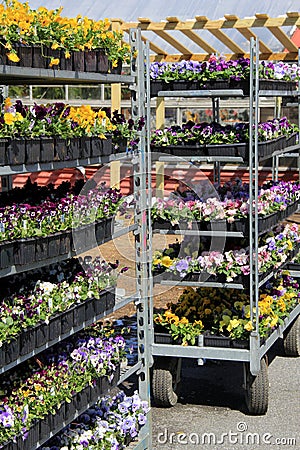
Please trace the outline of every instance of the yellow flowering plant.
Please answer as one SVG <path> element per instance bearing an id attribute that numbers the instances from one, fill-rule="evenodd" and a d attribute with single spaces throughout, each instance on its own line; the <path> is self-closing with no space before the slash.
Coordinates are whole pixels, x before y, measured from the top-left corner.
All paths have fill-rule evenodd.
<path id="1" fill-rule="evenodd" d="M 108 59 L 112 61 L 112 67 L 116 66 L 119 59 L 129 63 L 130 59 L 130 47 L 128 43 L 123 42 L 123 34 L 122 30 L 112 30 L 112 23 L 107 19 L 96 21 L 80 15 L 74 18 L 69 18 L 62 16 L 63 7 L 51 10 L 44 7 L 40 7 L 36 10 L 30 8 L 28 2 L 22 3 L 16 0 L 7 0 L 0 7 L 0 35 L 1 43 L 5 48 L 8 59 L 13 62 L 19 62 L 17 50 L 18 46 L 23 45 L 30 46 L 34 45 L 41 46 L 43 56 L 49 58 L 49 67 L 59 65 L 59 57 L 49 56 L 43 51 L 43 48 L 49 48 L 53 50 L 62 50 L 66 59 L 70 58 L 71 52 L 88 50 L 103 49 L 107 55 Z"/>
<path id="2" fill-rule="evenodd" d="M 183 345 L 195 343 L 196 336 L 205 332 L 216 335 L 228 337 L 235 340 L 248 340 L 250 334 L 255 328 L 255 321 L 251 321 L 250 299 L 248 293 L 238 292 L 233 292 L 227 289 L 207 288 L 198 288 L 186 287 L 176 303 L 169 303 L 166 311 L 161 311 L 154 315 L 154 323 L 163 327 L 175 338 L 182 338 Z M 298 282 L 293 280 L 288 271 L 283 271 L 265 285 L 260 295 L 258 304 L 259 328 L 260 337 L 267 337 L 289 314 L 299 301 L 300 295 Z M 256 317 L 255 308 L 253 312 Z"/>

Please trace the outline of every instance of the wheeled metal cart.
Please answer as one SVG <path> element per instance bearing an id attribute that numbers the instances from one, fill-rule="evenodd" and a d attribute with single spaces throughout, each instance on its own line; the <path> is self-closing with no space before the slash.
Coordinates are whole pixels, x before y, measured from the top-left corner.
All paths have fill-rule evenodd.
<path id="1" fill-rule="evenodd" d="M 268 407 L 268 369 L 267 352 L 279 338 L 283 338 L 286 356 L 300 356 L 300 307 L 299 303 L 284 321 L 264 342 L 260 339 L 259 330 L 259 313 L 258 304 L 260 287 L 275 274 L 272 273 L 263 278 L 259 275 L 257 254 L 259 233 L 258 214 L 258 191 L 259 163 L 261 159 L 258 155 L 258 135 L 254 131 L 257 127 L 259 120 L 258 114 L 259 96 L 281 96 L 290 95 L 290 92 L 260 90 L 258 70 L 259 58 L 259 42 L 251 37 L 250 46 L 250 61 L 249 128 L 250 132 L 249 141 L 249 177 L 251 189 L 249 191 L 249 242 L 250 270 L 248 287 L 250 298 L 250 321 L 256 325 L 250 336 L 249 348 L 226 348 L 205 346 L 203 335 L 199 336 L 197 345 L 191 346 L 174 345 L 170 342 L 162 342 L 159 336 L 154 333 L 153 322 L 150 321 L 151 353 L 154 358 L 154 364 L 152 370 L 152 394 L 155 401 L 158 405 L 169 407 L 174 405 L 177 401 L 177 391 L 180 375 L 182 358 L 235 361 L 244 363 L 244 377 L 245 399 L 250 414 L 265 414 Z M 207 91 L 161 91 L 157 93 L 157 97 L 189 97 L 193 96 L 200 97 L 207 96 L 212 98 L 244 95 L 240 90 L 224 91 L 205 90 Z M 173 231 L 160 230 L 160 233 L 207 236 L 216 237 L 242 237 L 243 233 L 222 231 L 195 231 L 191 230 Z M 229 161 L 239 163 L 243 158 L 194 157 L 185 157 L 185 161 L 202 163 L 207 162 L 214 163 L 216 181 L 220 178 L 220 162 Z M 233 289 L 245 289 L 243 283 L 181 282 L 179 286 L 208 287 L 215 287 Z M 157 155 L 158 161 L 179 163 L 180 158 Z M 176 285 L 175 281 L 164 279 L 161 284 L 172 286 Z M 299 153 L 299 143 L 291 149 Z M 153 305 L 150 301 L 150 319 L 152 316 Z M 295 91 L 294 96 L 299 101 L 299 91 Z M 285 148 L 280 153 L 290 152 L 290 148 Z M 268 155 L 267 160 L 273 156 Z"/>

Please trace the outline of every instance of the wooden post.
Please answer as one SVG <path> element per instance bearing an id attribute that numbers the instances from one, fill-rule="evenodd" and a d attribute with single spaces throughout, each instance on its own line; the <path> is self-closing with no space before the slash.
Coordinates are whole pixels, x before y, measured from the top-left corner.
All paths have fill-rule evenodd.
<path id="1" fill-rule="evenodd" d="M 165 125 L 165 101 L 164 97 L 157 97 L 156 102 L 156 129 L 163 129 Z"/>
<path id="2" fill-rule="evenodd" d="M 164 197 L 164 162 L 162 162 L 158 161 L 157 163 L 156 161 L 156 197 L 159 198 L 163 199 Z"/>
<path id="3" fill-rule="evenodd" d="M 110 164 L 110 187 L 111 187 L 119 189 L 120 187 L 120 160 L 115 160 L 117 161 L 112 161 Z"/>

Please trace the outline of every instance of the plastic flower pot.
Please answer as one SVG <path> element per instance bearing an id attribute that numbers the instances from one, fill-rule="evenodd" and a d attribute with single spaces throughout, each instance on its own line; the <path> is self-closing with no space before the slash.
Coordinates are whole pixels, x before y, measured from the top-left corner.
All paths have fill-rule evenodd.
<path id="1" fill-rule="evenodd" d="M 29 431 L 28 429 L 28 434 L 26 439 L 22 443 L 22 450 L 31 450 L 35 445 L 37 441 L 38 443 L 39 437 L 39 421 L 35 420 L 31 425 Z"/>
<path id="2" fill-rule="evenodd" d="M 2 166 L 6 165 L 7 161 L 7 157 L 6 159 L 9 143 L 10 143 L 10 139 L 6 138 L 0 138 L 0 166 Z"/>
<path id="3" fill-rule="evenodd" d="M 90 391 L 90 387 L 88 386 L 86 386 L 82 391 L 78 392 L 75 398 L 75 403 L 77 411 L 81 411 L 86 409 L 88 405 L 89 401 L 91 397 Z"/>
<path id="4" fill-rule="evenodd" d="M 45 47 L 37 46 L 33 46 L 32 49 L 32 67 L 35 68 L 48 68 L 48 62 L 46 56 L 45 49 L 46 51 Z"/>
<path id="5" fill-rule="evenodd" d="M 20 355 L 23 356 L 27 354 L 32 352 L 35 349 L 36 345 L 35 333 L 35 329 L 34 327 L 30 327 L 23 332 L 20 337 Z"/>
<path id="6" fill-rule="evenodd" d="M 108 134 L 106 134 L 106 139 L 102 139 L 102 155 L 104 156 L 108 156 L 112 154 L 113 152 L 112 136 Z"/>
<path id="7" fill-rule="evenodd" d="M 93 298 L 85 300 L 84 304 L 85 308 L 85 321 L 88 321 L 94 318 L 96 314 L 94 306 L 94 304 L 96 300 Z"/>
<path id="8" fill-rule="evenodd" d="M 231 339 L 228 337 L 211 335 L 207 334 L 208 335 L 204 335 L 204 346 L 211 347 L 218 347 L 229 348 L 231 345 Z"/>
<path id="9" fill-rule="evenodd" d="M 84 51 L 84 71 L 87 72 L 97 72 L 97 54 L 95 50 Z"/>
<path id="10" fill-rule="evenodd" d="M 64 402 L 65 410 L 65 415 L 64 417 L 65 421 L 69 421 L 71 418 L 72 420 L 75 418 L 76 414 L 76 400 L 75 402 L 76 396 L 77 395 L 75 392 L 71 399 L 71 401 L 70 403 L 66 402 Z"/>
<path id="11" fill-rule="evenodd" d="M 32 164 L 40 162 L 41 145 L 41 141 L 38 137 L 34 139 L 26 139 L 26 154 L 25 163 L 28 164 Z"/>
<path id="12" fill-rule="evenodd" d="M 125 138 L 121 138 L 116 142 L 114 144 L 114 148 L 113 146 L 114 154 L 125 153 L 127 149 L 127 139 Z"/>
<path id="13" fill-rule="evenodd" d="M 96 52 L 97 68 L 97 72 L 102 73 L 107 73 L 109 69 L 109 63 L 108 58 L 105 52 L 105 50 L 101 49 L 97 49 Z"/>
<path id="14" fill-rule="evenodd" d="M 36 240 L 35 255 L 36 262 L 37 261 L 42 261 L 48 258 L 48 237 L 46 236 Z"/>
<path id="15" fill-rule="evenodd" d="M 91 141 L 90 137 L 86 136 L 82 136 L 81 138 L 80 136 L 80 158 L 86 159 L 91 157 Z"/>
<path id="16" fill-rule="evenodd" d="M 237 146 L 234 144 L 208 144 L 210 145 L 206 145 L 207 153 L 210 156 L 224 156 L 233 157 L 237 156 Z"/>
<path id="17" fill-rule="evenodd" d="M 297 139 L 298 133 L 294 132 L 296 133 L 291 134 L 290 136 L 286 137 L 286 140 L 285 147 L 293 146 L 297 144 Z"/>
<path id="18" fill-rule="evenodd" d="M 26 265 L 35 262 L 35 250 L 36 240 L 33 238 L 30 238 L 26 239 L 20 239 L 14 242 L 13 253 L 13 259 L 12 263 L 15 265 Z"/>
<path id="19" fill-rule="evenodd" d="M 12 165 L 17 165 L 24 164 L 25 162 L 25 139 L 11 139 L 8 144 L 7 149 L 7 164 Z"/>
<path id="20" fill-rule="evenodd" d="M 49 327 L 48 325 L 49 331 L 49 341 L 51 342 L 53 340 L 57 339 L 61 334 L 61 315 L 59 314 L 57 314 L 49 318 Z"/>
<path id="21" fill-rule="evenodd" d="M 111 309 L 115 306 L 116 300 L 115 290 L 108 290 L 106 294 L 106 310 L 110 310 Z"/>
<path id="22" fill-rule="evenodd" d="M 12 264 L 13 260 L 13 253 L 14 243 L 10 241 L 7 241 L 0 243 L 0 267 L 3 269 L 8 267 Z"/>
<path id="23" fill-rule="evenodd" d="M 47 343 L 49 339 L 49 328 L 48 324 L 44 323 L 42 323 L 35 327 L 35 331 L 36 347 L 38 348 Z"/>
<path id="24" fill-rule="evenodd" d="M 155 230 L 161 230 L 159 229 L 165 230 L 169 230 L 173 229 L 171 222 L 164 220 L 160 218 L 156 218 L 158 219 L 154 219 L 152 223 L 152 229 Z"/>
<path id="25" fill-rule="evenodd" d="M 235 339 L 231 340 L 231 346 L 232 348 L 249 349 L 250 345 L 250 344 L 249 340 L 248 340 Z"/>
<path id="26" fill-rule="evenodd" d="M 192 156 L 205 156 L 207 155 L 207 151 L 205 147 L 204 146 L 190 145 L 177 145 L 175 146 L 171 146 L 170 149 L 172 155 L 177 156 L 187 157 Z"/>
<path id="27" fill-rule="evenodd" d="M 67 230 L 60 234 L 60 240 L 59 253 L 60 255 L 64 255 L 69 253 L 71 249 L 71 242 L 72 232 Z"/>
<path id="28" fill-rule="evenodd" d="M 52 432 L 52 426 L 51 421 L 50 414 L 48 414 L 40 420 L 39 421 L 39 441 L 40 441 L 47 439 L 50 435 L 51 430 Z"/>
<path id="29" fill-rule="evenodd" d="M 79 137 L 75 137 L 68 140 L 67 145 L 68 156 L 70 160 L 75 160 L 80 158 L 80 139 Z"/>
<path id="30" fill-rule="evenodd" d="M 55 414 L 51 414 L 49 418 L 49 420 L 51 427 L 51 431 L 53 431 L 59 428 L 61 428 L 61 424 L 63 423 L 65 416 L 65 403 L 62 403 L 60 407 L 56 409 Z"/>
<path id="31" fill-rule="evenodd" d="M 209 79 L 203 83 L 201 81 L 201 86 L 202 90 L 204 88 L 209 90 L 213 89 L 212 90 L 218 89 L 219 91 L 220 89 L 223 90 L 229 89 L 229 79 Z"/>
<path id="32" fill-rule="evenodd" d="M 66 58 L 64 49 L 63 51 L 62 49 L 60 52 L 60 69 L 63 70 L 72 71 L 73 69 L 73 62 L 72 55 L 71 53 L 69 58 Z"/>
<path id="33" fill-rule="evenodd" d="M 105 239 L 108 240 L 112 238 L 112 236 L 114 228 L 114 217 L 107 217 L 105 221 Z"/>
<path id="34" fill-rule="evenodd" d="M 48 68 L 55 69 L 59 69 L 60 67 L 60 54 L 61 54 L 60 50 L 56 49 L 55 50 L 47 47 L 46 49 L 45 47 L 46 61 L 46 67 Z M 51 62 L 51 60 L 58 60 L 59 63 L 55 65 L 50 66 Z"/>
<path id="35" fill-rule="evenodd" d="M 107 301 L 107 293 L 103 294 L 102 294 L 99 299 L 94 299 L 94 303 L 95 315 L 97 316 L 101 316 L 99 315 L 103 314 L 106 309 Z"/>
<path id="36" fill-rule="evenodd" d="M 122 59 L 118 59 L 117 64 L 113 65 L 109 60 L 109 70 L 111 74 L 120 75 L 121 75 L 122 71 L 122 67 L 123 63 Z"/>
<path id="37" fill-rule="evenodd" d="M 40 162 L 52 162 L 54 159 L 54 150 L 55 146 L 54 142 L 54 138 L 42 137 L 40 139 L 41 148 L 40 151 Z"/>
<path id="38" fill-rule="evenodd" d="M 73 65 L 73 70 L 76 71 L 80 72 L 84 72 L 85 68 L 85 52 L 83 51 L 75 51 L 72 53 Z"/>
<path id="39" fill-rule="evenodd" d="M 74 327 L 77 327 L 81 325 L 85 320 L 85 304 L 84 302 L 82 303 L 76 304 L 74 308 L 72 308 L 73 310 L 73 323 Z"/>
<path id="40" fill-rule="evenodd" d="M 166 333 L 158 332 L 154 332 L 154 342 L 160 344 L 172 344 L 176 345 L 176 344 L 180 345 L 181 344 L 181 340 L 174 340 L 172 336 L 170 334 Z"/>
<path id="41" fill-rule="evenodd" d="M 70 332 L 74 324 L 73 311 L 73 309 L 69 309 L 61 314 L 61 334 L 66 334 Z"/>
<path id="42" fill-rule="evenodd" d="M 61 233 L 56 233 L 52 235 L 50 235 L 47 237 L 48 241 L 48 258 L 52 258 L 58 256 L 60 251 L 60 243 Z"/>
<path id="43" fill-rule="evenodd" d="M 105 219 L 95 222 L 95 235 L 97 243 L 98 244 L 100 244 L 104 242 L 105 236 Z"/>
<path id="44" fill-rule="evenodd" d="M 92 138 L 91 136 L 90 146 L 91 144 L 91 156 L 94 157 L 99 157 L 103 155 L 103 148 L 102 144 L 103 140 L 98 137 L 93 136 Z"/>
<path id="45" fill-rule="evenodd" d="M 9 342 L 5 342 L 0 349 L 1 351 L 1 367 L 14 361 L 19 357 L 20 351 L 20 336 L 16 336 Z"/>
<path id="46" fill-rule="evenodd" d="M 63 161 L 68 160 L 68 154 L 67 143 L 66 139 L 57 137 L 55 137 L 54 141 L 55 145 L 54 152 L 54 159 L 58 161 Z"/>

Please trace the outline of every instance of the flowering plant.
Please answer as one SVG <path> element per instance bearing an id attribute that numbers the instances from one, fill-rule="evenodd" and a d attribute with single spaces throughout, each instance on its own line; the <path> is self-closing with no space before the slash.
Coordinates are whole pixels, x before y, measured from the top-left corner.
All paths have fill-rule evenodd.
<path id="1" fill-rule="evenodd" d="M 126 119 L 123 113 L 119 113 L 116 109 L 111 116 L 109 112 L 107 117 L 110 117 L 111 122 L 114 128 L 112 133 L 113 139 L 113 143 L 115 144 L 115 148 L 118 148 L 121 139 L 126 139 L 127 143 L 127 150 L 133 150 L 137 149 L 139 141 L 139 133 L 145 125 L 145 119 L 142 117 L 135 121 L 131 118 L 127 120 Z"/>
<path id="2" fill-rule="evenodd" d="M 82 336 L 76 341 L 65 342 L 55 351 L 48 351 L 38 364 L 29 363 L 18 373 L 18 377 L 9 377 L 6 381 L 6 394 L 2 397 L 0 407 L 0 426 L 1 430 L 0 439 L 0 445 L 15 438 L 20 432 L 26 440 L 28 430 L 35 419 L 40 419 L 50 413 L 54 414 L 57 407 L 64 401 L 70 402 L 73 394 L 82 391 L 88 384 L 92 384 L 98 378 L 104 375 L 111 379 L 124 354 L 125 341 L 120 335 L 106 337 L 99 325 L 98 330 L 98 337 L 91 337 L 87 334 Z M 40 402 L 34 401 L 38 397 Z"/>
<path id="3" fill-rule="evenodd" d="M 168 82 L 174 80 L 201 81 L 204 85 L 207 80 L 223 79 L 224 80 L 234 80 L 249 79 L 250 73 L 250 59 L 242 57 L 236 60 L 230 60 L 226 61 L 222 56 L 211 55 L 208 61 L 199 62 L 197 61 L 183 61 L 171 63 L 165 62 L 155 62 L 150 65 L 150 80 L 163 80 Z M 259 63 L 259 74 L 262 79 L 280 79 L 296 81 L 300 79 L 300 67 L 296 64 L 290 64 L 282 62 L 265 62 L 263 61 Z"/>
<path id="4" fill-rule="evenodd" d="M 94 136 L 106 140 L 105 133 L 111 133 L 115 128 L 104 110 L 94 111 L 90 105 L 84 105 L 77 107 L 72 107 L 61 102 L 56 102 L 52 104 L 40 105 L 34 104 L 32 107 L 24 106 L 21 100 L 17 100 L 14 105 L 11 102 L 10 98 L 6 98 L 0 113 L 0 137 L 9 137 L 14 138 L 25 137 L 32 138 L 44 136 L 67 138 L 82 136 Z"/>
<path id="5" fill-rule="evenodd" d="M 52 266 L 50 272 L 56 275 L 56 282 L 53 276 L 47 278 L 47 274 L 43 272 L 42 276 L 28 284 L 25 289 L 17 285 L 16 289 L 14 293 L 3 298 L 0 308 L 0 348 L 4 342 L 8 342 L 28 328 L 43 322 L 48 324 L 51 317 L 57 313 L 62 312 L 68 309 L 72 306 L 86 301 L 93 298 L 100 302 L 103 291 L 108 288 L 116 285 L 118 275 L 127 270 L 125 267 L 118 271 L 118 262 L 113 264 L 102 260 L 99 258 L 91 259 L 85 258 L 85 261 L 80 260 L 84 270 L 78 262 L 74 260 L 66 264 L 61 263 L 60 265 Z"/>
<path id="6" fill-rule="evenodd" d="M 57 436 L 53 438 L 40 449 L 47 450 L 54 447 L 58 450 L 69 449 L 76 449 L 85 448 L 102 450 L 111 449 L 123 449 L 128 444 L 128 440 L 132 441 L 137 435 L 140 428 L 146 423 L 147 419 L 146 415 L 149 410 L 148 403 L 142 400 L 136 391 L 132 396 L 127 396 L 122 390 L 113 397 L 104 397 L 78 418 L 75 422 L 71 424 Z"/>
<path id="7" fill-rule="evenodd" d="M 230 223 L 242 218 L 247 218 L 249 215 L 249 185 L 243 183 L 237 179 L 234 183 L 227 182 L 222 186 L 218 185 L 214 185 L 214 192 L 207 193 L 205 190 L 194 194 L 199 194 L 200 200 L 183 201 L 179 200 L 164 200 L 158 199 L 153 205 L 151 209 L 151 216 L 153 221 L 157 220 L 168 221 L 173 225 L 178 225 L 181 221 L 191 223 L 194 221 L 201 222 L 208 222 L 212 221 L 225 220 Z M 276 212 L 281 212 L 286 210 L 288 206 L 299 200 L 300 194 L 300 184 L 291 182 L 276 182 L 264 184 L 259 190 L 258 201 L 258 213 L 259 217 L 264 217 Z"/>
<path id="8" fill-rule="evenodd" d="M 214 276 L 225 275 L 227 282 L 231 282 L 240 275 L 249 275 L 250 272 L 249 247 L 232 250 L 229 250 L 222 253 L 218 251 L 204 251 L 198 256 L 176 257 L 174 254 L 173 259 L 169 258 L 162 265 L 162 257 L 156 253 L 154 254 L 153 263 L 154 268 L 158 266 L 162 270 L 176 274 L 183 278 L 188 274 L 193 273 L 204 273 Z M 257 256 L 258 260 L 258 270 L 261 274 L 277 268 L 287 261 L 292 250 L 297 249 L 300 241 L 300 236 L 298 224 L 287 225 L 278 227 L 274 232 L 264 235 L 260 240 Z M 164 255 L 165 250 L 160 253 Z"/>
<path id="9" fill-rule="evenodd" d="M 203 146 L 207 145 L 220 144 L 249 143 L 249 124 L 238 122 L 232 125 L 222 125 L 216 122 L 206 122 L 196 123 L 190 120 L 181 126 L 175 125 L 161 129 L 156 130 L 151 133 L 151 145 L 154 147 L 184 145 L 198 145 Z M 285 116 L 281 118 L 258 123 L 258 133 L 259 141 L 264 141 L 273 140 L 281 136 L 289 136 L 299 131 L 298 127 L 290 122 Z M 253 128 L 255 131 L 255 124 Z"/>
<path id="10" fill-rule="evenodd" d="M 111 30 L 111 23 L 108 19 L 96 21 L 79 15 L 75 18 L 68 18 L 61 15 L 63 7 L 51 10 L 42 7 L 37 10 L 31 9 L 27 3 L 22 3 L 16 0 L 6 0 L 4 5 L 1 4 L 0 11 L 0 35 L 2 39 L 1 45 L 4 45 L 9 59 L 14 62 L 18 62 L 19 58 L 15 47 L 21 44 L 30 46 L 35 45 L 56 50 L 63 50 L 66 58 L 70 58 L 70 52 L 99 49 L 104 49 L 108 57 L 112 62 L 114 67 L 119 59 L 129 62 L 130 54 L 130 46 L 122 41 L 123 33 L 121 30 Z M 59 64 L 59 58 L 49 57 L 49 67 L 55 66 Z"/>
<path id="11" fill-rule="evenodd" d="M 0 208 L 0 241 L 32 237 L 35 236 L 46 236 L 58 231 L 76 228 L 85 224 L 91 224 L 104 218 L 114 216 L 121 206 L 126 211 L 126 202 L 118 189 L 107 189 L 104 183 L 97 188 L 93 189 L 85 195 L 75 195 L 71 194 L 65 198 L 61 198 L 57 203 L 48 200 L 43 202 L 39 205 L 22 204 L 9 206 Z"/>
<path id="12" fill-rule="evenodd" d="M 154 321 L 157 331 L 162 327 L 176 340 L 180 334 L 182 345 L 195 344 L 197 336 L 208 332 L 216 335 L 227 336 L 233 339 L 247 340 L 251 332 L 255 327 L 255 322 L 250 321 L 250 299 L 248 294 L 236 291 L 234 295 L 228 289 L 206 288 L 196 288 L 186 287 L 176 303 L 171 302 L 167 305 L 167 309 L 154 314 Z M 259 332 L 261 337 L 267 337 L 283 320 L 293 310 L 300 300 L 299 285 L 290 275 L 288 271 L 283 271 L 274 278 L 272 282 L 268 281 L 264 286 L 260 295 L 258 304 L 259 308 Z"/>

